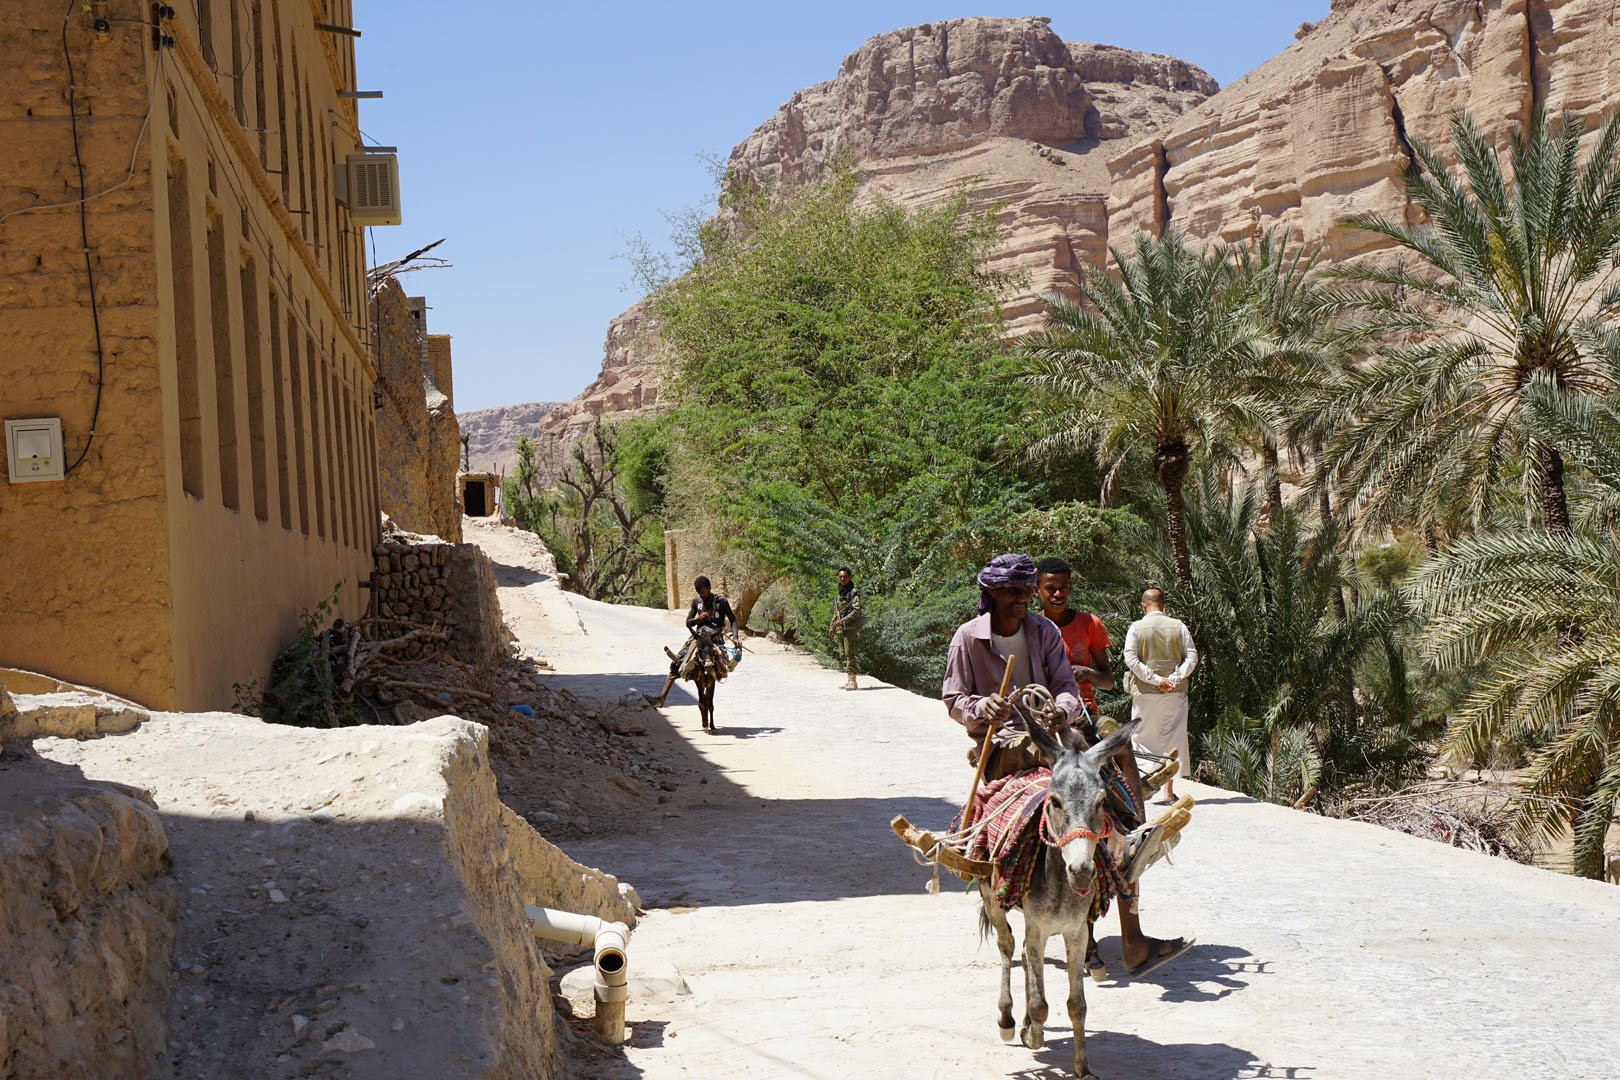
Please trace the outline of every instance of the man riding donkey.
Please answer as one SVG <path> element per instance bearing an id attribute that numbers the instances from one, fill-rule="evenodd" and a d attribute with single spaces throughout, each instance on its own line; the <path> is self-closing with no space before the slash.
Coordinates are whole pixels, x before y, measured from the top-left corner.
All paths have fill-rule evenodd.
<path id="1" fill-rule="evenodd" d="M 656 702 L 657 707 L 662 708 L 677 677 L 690 678 L 692 665 L 696 659 L 695 645 L 699 630 L 712 630 L 717 637 L 724 635 L 726 624 L 730 623 L 733 645 L 738 644 L 738 624 L 728 600 L 714 592 L 709 577 L 699 575 L 694 582 L 695 595 L 690 603 L 685 623 L 689 633 L 688 639 L 673 656 L 666 681 Z"/>
<path id="2" fill-rule="evenodd" d="M 983 766 L 983 783 L 990 789 L 1006 788 L 1000 782 L 1025 771 L 1053 765 L 1015 713 L 1013 694 L 1002 686 L 1011 656 L 1010 690 L 1038 684 L 1051 692 L 1047 728 L 1061 737 L 1080 738 L 1086 746 L 1098 742 L 1089 685 L 1083 690 L 1076 678 L 1069 645 L 1054 616 L 1071 626 L 1079 613 L 1067 619 L 1068 567 L 1050 563 L 1043 579 L 1028 556 L 1011 554 L 997 556 L 978 574 L 979 614 L 959 627 L 951 642 L 941 696 L 952 718 L 962 724 L 976 747 L 989 746 Z M 1123 959 L 1129 976 L 1139 977 L 1184 953 L 1192 944 L 1191 938 L 1155 939 L 1143 934 L 1135 907 L 1136 885 L 1117 872 L 1101 876 L 1122 894 L 1119 906 Z M 1126 832 L 1144 823 L 1142 782 L 1132 752 L 1125 746 L 1113 756 L 1118 788 L 1123 786 L 1130 800 L 1118 809 Z M 1099 639 L 1088 628 L 1085 650 L 1087 682 L 1109 688 L 1113 681 L 1106 662 L 1106 634 Z M 1047 615 L 1030 612 L 1031 595 L 1040 581 L 1048 582 Z M 1100 888 L 1095 914 L 1106 912 L 1108 892 Z M 1005 906 L 1013 906 L 1017 895 L 997 895 Z"/>

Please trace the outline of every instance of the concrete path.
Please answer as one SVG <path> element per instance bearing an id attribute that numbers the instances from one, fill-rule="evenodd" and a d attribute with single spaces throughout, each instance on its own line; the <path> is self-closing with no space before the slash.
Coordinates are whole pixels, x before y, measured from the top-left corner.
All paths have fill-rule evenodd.
<path id="1" fill-rule="evenodd" d="M 664 714 L 704 773 L 634 831 L 568 846 L 569 854 L 636 884 L 648 910 L 632 945 L 632 970 L 646 978 L 628 1010 L 633 1037 L 623 1056 L 588 1065 L 589 1077 L 715 1080 L 1067 1077 L 1072 1053 L 1061 968 L 1049 962 L 1047 1048 L 1038 1052 L 999 1043 L 994 1029 L 997 950 L 977 936 L 977 902 L 947 875 L 939 896 L 924 892 L 928 876 L 887 829 L 897 812 L 928 828 L 946 825 L 966 791 L 965 737 L 936 701 L 868 681 L 858 693 L 839 691 L 842 678 L 800 654 L 759 642 L 717 694 L 718 734 L 702 734 L 692 699 L 677 692 Z M 1151 934 L 1196 933 L 1197 948 L 1140 983 L 1088 984 L 1090 1065 L 1105 1080 L 1489 1078 L 1599 1080 L 1620 1076 L 1619 889 L 1466 853 L 1364 824 L 1334 821 L 1254 802 L 1216 789 L 1186 785 L 1199 803 L 1174 862 L 1147 875 L 1142 920 Z M 655 692 L 662 680 L 661 645 L 682 637 L 677 615 L 562 598 L 546 583 L 506 591 L 503 601 L 574 689 L 614 697 L 629 685 Z M 529 549 L 501 530 L 472 530 L 497 561 L 520 562 Z M 1118 969 L 1117 922 L 1100 923 L 1103 957 Z"/>

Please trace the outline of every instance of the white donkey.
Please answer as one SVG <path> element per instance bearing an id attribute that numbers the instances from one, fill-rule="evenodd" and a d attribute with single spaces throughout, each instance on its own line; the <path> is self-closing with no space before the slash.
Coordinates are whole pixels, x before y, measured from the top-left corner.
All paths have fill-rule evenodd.
<path id="1" fill-rule="evenodd" d="M 1054 763 L 1040 827 L 1044 843 L 1031 882 L 1019 906 L 1024 916 L 1025 936 L 1023 954 L 1027 1008 L 1019 1036 L 1024 1045 L 1036 1050 L 1044 1046 L 1043 1025 L 1048 1013 L 1044 982 L 1045 945 L 1051 936 L 1061 933 L 1066 945 L 1069 986 L 1068 1008 L 1074 1034 L 1074 1072 L 1082 1080 L 1097 1080 L 1087 1067 L 1084 1024 L 1086 1013 L 1084 989 L 1097 844 L 1112 832 L 1102 766 L 1126 744 L 1137 726 L 1133 721 L 1086 750 L 1062 741 L 1036 722 L 1027 725 L 1038 748 Z M 1016 942 L 1006 914 L 992 896 L 988 882 L 981 882 L 981 929 L 994 928 L 1002 959 L 998 1030 L 1003 1041 L 1012 1041 L 1014 1028 L 1011 971 Z"/>

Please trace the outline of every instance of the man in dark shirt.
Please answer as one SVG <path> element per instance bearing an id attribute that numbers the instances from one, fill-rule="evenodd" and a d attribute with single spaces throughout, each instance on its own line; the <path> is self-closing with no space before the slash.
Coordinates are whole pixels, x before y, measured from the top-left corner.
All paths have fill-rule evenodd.
<path id="1" fill-rule="evenodd" d="M 730 624 L 733 641 L 737 641 L 738 633 L 737 620 L 727 599 L 713 592 L 710 580 L 705 576 L 699 576 L 693 581 L 696 594 L 691 602 L 685 622 L 688 631 L 694 633 L 701 628 L 710 627 L 723 634 L 727 623 Z M 669 692 L 692 645 L 690 635 L 671 663 L 668 678 L 657 700 L 657 707 L 664 707 Z"/>

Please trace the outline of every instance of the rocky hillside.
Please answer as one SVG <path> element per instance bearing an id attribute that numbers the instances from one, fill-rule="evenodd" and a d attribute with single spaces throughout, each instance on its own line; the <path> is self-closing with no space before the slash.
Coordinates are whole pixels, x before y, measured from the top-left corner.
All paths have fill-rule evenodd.
<path id="1" fill-rule="evenodd" d="M 1329 16 L 1316 26 L 1301 26 L 1296 44 L 1111 160 L 1109 235 L 1120 237 L 1173 225 L 1198 238 L 1236 239 L 1279 224 L 1338 259 L 1366 251 L 1376 240 L 1336 227 L 1349 214 L 1374 211 L 1399 217 L 1408 211 L 1401 176 L 1412 160 L 1412 140 L 1444 146 L 1450 113 L 1467 108 L 1487 129 L 1501 133 L 1539 108 L 1592 118 L 1620 101 L 1620 80 L 1610 59 L 1620 39 L 1610 4 L 1591 0 L 1430 0 L 1398 3 L 1336 0 Z"/>
<path id="2" fill-rule="evenodd" d="M 656 329 L 640 302 L 611 320 L 606 335 L 601 374 L 574 399 L 551 410 L 539 426 L 537 445 L 541 469 L 549 480 L 566 464 L 568 448 L 587 434 L 598 416 L 650 409 L 657 403 L 659 386 L 655 360 L 658 343 Z"/>
<path id="3" fill-rule="evenodd" d="M 517 441 L 520 436 L 538 437 L 541 422 L 560 404 L 552 402 L 535 402 L 470 411 L 456 414 L 462 435 L 469 439 L 468 456 L 471 471 L 512 474 L 515 466 Z"/>
<path id="4" fill-rule="evenodd" d="M 993 267 L 1025 273 L 1029 288 L 1006 305 L 1011 330 L 1021 333 L 1039 325 L 1042 293 L 1071 291 L 1074 271 L 1105 261 L 1107 244 L 1127 244 L 1134 234 L 1178 227 L 1197 239 L 1239 239 L 1278 225 L 1340 259 L 1369 251 L 1373 238 L 1337 228 L 1346 216 L 1359 212 L 1408 213 L 1401 176 L 1412 159 L 1411 140 L 1444 144 L 1449 113 L 1463 107 L 1499 132 L 1540 108 L 1592 118 L 1620 103 L 1620 71 L 1610 62 L 1620 38 L 1610 4 L 1592 0 L 1335 0 L 1327 19 L 1299 27 L 1296 44 L 1222 90 L 1199 68 L 1172 57 L 1059 40 L 1044 19 L 965 19 L 907 28 L 873 38 L 843 61 L 835 78 L 800 91 L 731 152 L 729 163 L 742 177 L 808 182 L 834 154 L 847 150 L 868 187 L 911 205 L 937 204 L 970 180 L 984 205 L 997 205 L 1006 242 Z M 614 346 L 629 326 L 645 337 L 642 316 L 633 307 L 611 327 L 602 378 L 542 426 L 558 446 L 577 436 L 594 416 L 656 401 L 656 375 L 641 366 L 649 350 Z"/>
<path id="5" fill-rule="evenodd" d="M 1100 45 L 1064 43 L 1042 18 L 969 18 L 902 29 L 873 38 L 844 60 L 834 78 L 799 92 L 733 150 L 728 163 L 741 179 L 808 182 L 837 154 L 849 153 L 866 187 L 909 205 L 926 205 L 951 199 L 964 182 L 974 185 L 979 207 L 997 206 L 1006 243 L 993 262 L 994 268 L 1023 274 L 1027 285 L 1006 307 L 1017 332 L 1039 324 L 1040 293 L 1069 290 L 1075 267 L 1104 258 L 1107 228 L 1108 158 L 1130 139 L 1150 133 L 1203 101 L 1218 88 L 1206 72 L 1175 58 Z M 578 397 L 546 418 L 541 428 L 553 461 L 601 415 L 649 407 L 657 401 L 657 374 L 648 367 L 657 342 L 638 304 L 614 320 L 608 329 L 602 375 Z"/>

